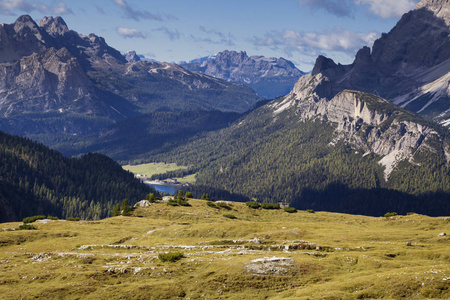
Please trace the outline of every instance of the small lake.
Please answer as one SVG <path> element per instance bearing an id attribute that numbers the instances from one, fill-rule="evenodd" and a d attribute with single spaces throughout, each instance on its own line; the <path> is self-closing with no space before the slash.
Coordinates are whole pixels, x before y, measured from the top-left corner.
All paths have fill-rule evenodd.
<path id="1" fill-rule="evenodd" d="M 180 186 L 176 186 L 158 185 L 151 184 L 145 183 L 153 187 L 156 191 L 161 192 L 167 193 L 172 195 L 176 193 L 179 190 Z"/>

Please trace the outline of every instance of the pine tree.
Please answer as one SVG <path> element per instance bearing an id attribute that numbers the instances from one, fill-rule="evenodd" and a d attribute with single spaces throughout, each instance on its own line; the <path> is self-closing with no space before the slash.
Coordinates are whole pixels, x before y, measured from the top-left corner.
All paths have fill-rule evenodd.
<path id="1" fill-rule="evenodd" d="M 112 215 L 113 217 L 115 216 L 119 216 L 120 214 L 120 205 L 119 203 L 115 205 L 112 211 Z"/>
<path id="2" fill-rule="evenodd" d="M 128 201 L 126 198 L 123 200 L 122 207 L 122 215 L 125 216 L 130 216 L 131 214 L 131 210 L 132 210 L 128 203 Z"/>

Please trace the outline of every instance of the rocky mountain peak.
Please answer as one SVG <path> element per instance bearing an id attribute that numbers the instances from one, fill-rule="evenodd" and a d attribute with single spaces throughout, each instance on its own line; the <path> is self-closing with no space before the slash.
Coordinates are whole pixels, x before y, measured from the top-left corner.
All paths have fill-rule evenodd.
<path id="1" fill-rule="evenodd" d="M 69 31 L 68 27 L 63 18 L 59 17 L 54 18 L 52 17 L 44 17 L 41 21 L 40 19 L 39 26 L 41 27 L 45 30 L 52 36 L 63 35 L 67 32 Z"/>
<path id="2" fill-rule="evenodd" d="M 425 9 L 429 10 L 433 12 L 435 16 L 441 18 L 445 20 L 447 25 L 450 25 L 450 0 L 423 0 L 416 6 L 416 10 Z"/>
<path id="3" fill-rule="evenodd" d="M 316 75 L 323 72 L 324 71 L 331 68 L 335 68 L 337 66 L 335 62 L 333 60 L 322 55 L 319 55 L 319 56 L 316 60 L 314 67 L 312 71 L 312 75 Z"/>
<path id="4" fill-rule="evenodd" d="M 129 62 L 134 62 L 141 61 L 140 57 L 137 55 L 136 51 L 132 50 L 124 54 L 125 59 Z"/>

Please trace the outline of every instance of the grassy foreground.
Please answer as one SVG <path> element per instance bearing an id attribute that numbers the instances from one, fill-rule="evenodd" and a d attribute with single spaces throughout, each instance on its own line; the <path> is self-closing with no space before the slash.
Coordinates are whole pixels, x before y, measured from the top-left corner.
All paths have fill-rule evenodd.
<path id="1" fill-rule="evenodd" d="M 432 218 L 420 215 L 397 216 L 389 218 L 378 218 L 322 212 L 310 213 L 303 211 L 290 214 L 281 210 L 251 209 L 240 203 L 231 203 L 229 208 L 208 206 L 206 201 L 190 200 L 191 206 L 168 206 L 162 202 L 147 208 L 136 209 L 131 217 L 116 217 L 98 221 L 80 221 L 46 220 L 33 223 L 37 230 L 8 231 L 22 223 L 0 223 L 0 293 L 0 298 L 5 299 L 210 299 L 405 299 L 450 298 L 450 241 L 448 236 L 437 236 L 442 232 L 450 233 L 450 217 Z M 223 216 L 232 214 L 236 219 Z"/>

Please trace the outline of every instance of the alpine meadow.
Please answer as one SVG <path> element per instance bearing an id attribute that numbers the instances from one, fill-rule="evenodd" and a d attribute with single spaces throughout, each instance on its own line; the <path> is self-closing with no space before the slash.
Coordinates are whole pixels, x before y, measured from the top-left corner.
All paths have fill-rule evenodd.
<path id="1" fill-rule="evenodd" d="M 0 73 L 0 299 L 449 299 L 450 295 L 450 0 L 403 0 L 391 1 L 357 0 L 250 2 L 100 0 L 96 1 L 0 0 Z"/>

